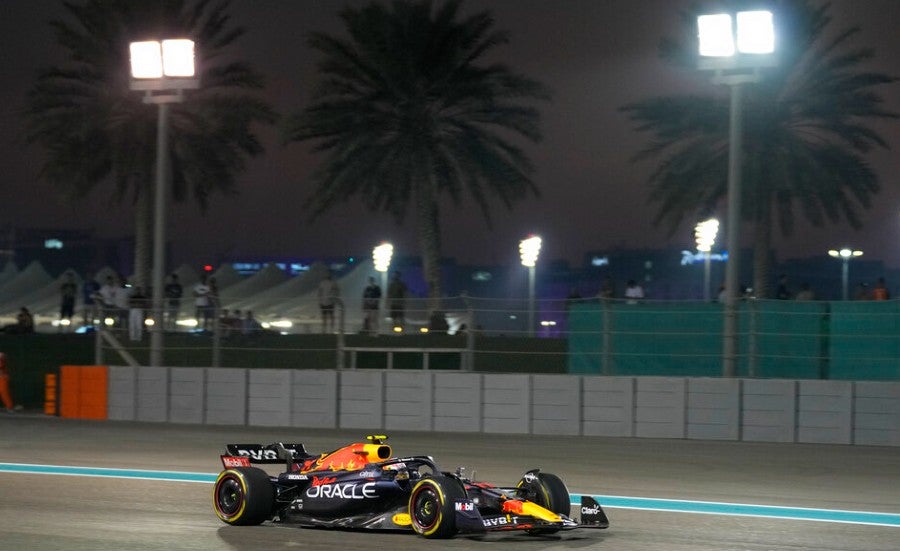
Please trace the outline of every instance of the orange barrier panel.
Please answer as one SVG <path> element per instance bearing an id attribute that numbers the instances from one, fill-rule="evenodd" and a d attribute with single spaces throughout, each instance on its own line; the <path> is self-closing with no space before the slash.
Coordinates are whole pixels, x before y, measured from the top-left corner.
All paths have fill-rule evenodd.
<path id="1" fill-rule="evenodd" d="M 47 415 L 57 415 L 58 381 L 57 375 L 53 373 L 45 374 L 45 392 L 44 413 Z"/>
<path id="2" fill-rule="evenodd" d="M 59 412 L 61 417 L 84 419 L 107 419 L 107 401 L 108 371 L 106 366 L 60 366 L 60 405 Z"/>

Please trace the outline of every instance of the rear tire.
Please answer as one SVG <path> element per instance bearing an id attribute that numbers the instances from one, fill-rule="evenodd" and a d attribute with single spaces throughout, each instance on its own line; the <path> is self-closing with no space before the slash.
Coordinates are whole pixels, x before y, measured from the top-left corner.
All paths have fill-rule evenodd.
<path id="1" fill-rule="evenodd" d="M 418 534 L 426 538 L 449 538 L 456 534 L 456 524 L 455 499 L 465 499 L 466 494 L 459 481 L 448 477 L 440 476 L 435 476 L 422 479 L 414 487 L 410 495 L 408 510 L 413 530 Z"/>
<path id="2" fill-rule="evenodd" d="M 274 489 L 266 472 L 260 469 L 252 467 L 239 467 L 225 470 L 220 473 L 214 486 L 213 501 L 215 511 L 220 520 L 231 525 L 257 525 L 271 518 L 274 501 Z"/>

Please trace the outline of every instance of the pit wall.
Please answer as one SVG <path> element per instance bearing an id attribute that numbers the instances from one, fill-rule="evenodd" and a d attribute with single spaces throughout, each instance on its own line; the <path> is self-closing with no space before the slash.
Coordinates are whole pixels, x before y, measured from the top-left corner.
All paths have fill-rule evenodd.
<path id="1" fill-rule="evenodd" d="M 393 370 L 299 370 L 109 366 L 108 371 L 106 417 L 111 420 L 223 425 L 307 427 L 371 430 L 412 430 L 514 434 L 629 437 L 900 446 L 900 382 L 585 376 L 524 374 L 490 374 Z"/>

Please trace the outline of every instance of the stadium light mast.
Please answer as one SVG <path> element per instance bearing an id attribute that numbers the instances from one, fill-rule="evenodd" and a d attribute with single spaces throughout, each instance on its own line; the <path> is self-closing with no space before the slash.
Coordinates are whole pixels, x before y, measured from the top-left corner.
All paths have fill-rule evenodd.
<path id="1" fill-rule="evenodd" d="M 382 298 L 381 311 L 386 311 L 387 290 L 388 278 L 388 273 L 392 258 L 394 248 L 392 244 L 387 242 L 383 242 L 373 249 L 373 262 L 376 271 L 380 273 L 381 277 Z"/>
<path id="2" fill-rule="evenodd" d="M 528 268 L 528 335 L 533 337 L 535 333 L 535 274 L 536 264 L 540 252 L 542 241 L 540 236 L 532 235 L 520 242 L 519 247 L 520 256 L 522 265 Z"/>
<path id="3" fill-rule="evenodd" d="M 710 287 L 711 257 L 711 251 L 716 239 L 719 228 L 719 220 L 712 218 L 705 221 L 698 223 L 695 228 L 695 238 L 698 251 L 704 253 L 704 283 L 703 292 L 704 300 L 708 302 L 711 298 Z"/>
<path id="4" fill-rule="evenodd" d="M 723 334 L 723 377 L 734 377 L 737 373 L 738 316 L 737 309 L 739 277 L 741 203 L 742 134 L 742 97 L 743 85 L 760 81 L 759 69 L 776 65 L 774 16 L 771 11 L 758 10 L 701 15 L 697 18 L 698 36 L 699 69 L 714 71 L 713 83 L 727 85 L 730 89 L 729 152 L 727 194 L 727 253 Z"/>
<path id="5" fill-rule="evenodd" d="M 153 266 L 152 271 L 152 308 L 154 323 L 151 330 L 150 366 L 163 366 L 164 294 L 166 178 L 169 164 L 168 123 L 170 104 L 184 101 L 184 90 L 199 88 L 200 82 L 196 75 L 194 41 L 187 39 L 166 39 L 168 40 L 132 42 L 130 46 L 131 76 L 130 89 L 145 92 L 143 103 L 158 105 L 155 181 Z"/>
<path id="6" fill-rule="evenodd" d="M 832 257 L 840 259 L 842 262 L 842 296 L 844 301 L 849 300 L 849 263 L 852 258 L 856 258 L 863 255 L 863 251 L 859 250 L 853 250 L 845 247 L 839 250 L 829 250 L 828 254 Z"/>

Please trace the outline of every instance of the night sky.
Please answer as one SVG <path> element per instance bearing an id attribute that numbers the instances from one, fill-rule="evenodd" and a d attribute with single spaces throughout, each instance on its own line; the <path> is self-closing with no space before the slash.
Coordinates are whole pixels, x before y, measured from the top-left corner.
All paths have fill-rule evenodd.
<path id="1" fill-rule="evenodd" d="M 618 107 L 631 101 L 676 92 L 715 90 L 704 75 L 670 68 L 656 57 L 659 37 L 674 34 L 679 9 L 688 2 L 675 0 L 468 0 L 466 10 L 488 9 L 496 16 L 497 28 L 511 31 L 511 44 L 497 49 L 496 55 L 516 70 L 544 82 L 555 92 L 553 101 L 542 106 L 544 142 L 527 148 L 538 169 L 535 177 L 543 196 L 517 204 L 511 213 L 498 206 L 489 229 L 473 204 L 443 207 L 444 254 L 464 263 L 518 263 L 517 241 L 532 232 L 544 237 L 543 259 L 563 259 L 579 266 L 585 253 L 614 247 L 692 249 L 690 226 L 669 237 L 665 229 L 652 227 L 652 210 L 648 208 L 646 178 L 653 164 L 629 162 L 647 138 L 634 132 Z M 193 203 L 171 207 L 167 232 L 173 243 L 171 266 L 215 260 L 223 256 L 313 257 L 368 254 L 380 240 L 391 240 L 400 256 L 418 254 L 412 215 L 403 227 L 384 215 L 371 215 L 353 201 L 311 224 L 300 217 L 300 205 L 311 189 L 305 181 L 318 160 L 309 154 L 310 144 L 282 145 L 273 128 L 260 131 L 268 153 L 254 160 L 240 179 L 239 197 L 215 197 L 205 217 Z M 120 238 L 132 234 L 132 211 L 129 205 L 115 206 L 103 191 L 77 202 L 64 203 L 59 192 L 38 180 L 40 150 L 24 147 L 19 113 L 37 68 L 61 59 L 47 21 L 62 12 L 56 0 L 1 0 L 0 11 L 3 83 L 0 104 L 0 227 L 94 228 L 101 237 Z M 316 81 L 315 54 L 304 44 L 309 31 L 343 32 L 337 13 L 347 2 L 317 0 L 233 0 L 231 14 L 248 31 L 238 44 L 246 58 L 267 76 L 269 99 L 282 115 L 304 106 Z M 777 240 L 779 260 L 825 254 L 828 249 L 845 245 L 864 250 L 868 259 L 883 259 L 890 267 L 900 267 L 900 188 L 897 152 L 900 147 L 900 122 L 878 126 L 895 151 L 879 151 L 868 158 L 881 177 L 882 191 L 861 232 L 842 227 L 811 228 L 799 221 L 792 238 Z M 863 31 L 855 46 L 876 46 L 877 59 L 872 68 L 900 76 L 900 0 L 834 0 L 831 9 L 836 20 L 859 25 Z M 879 91 L 892 110 L 900 113 L 900 83 Z"/>

